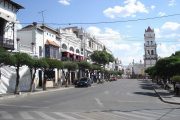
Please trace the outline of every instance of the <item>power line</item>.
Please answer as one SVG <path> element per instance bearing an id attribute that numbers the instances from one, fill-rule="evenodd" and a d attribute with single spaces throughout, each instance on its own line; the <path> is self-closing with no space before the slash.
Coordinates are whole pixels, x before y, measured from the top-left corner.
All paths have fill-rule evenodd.
<path id="1" fill-rule="evenodd" d="M 95 24 L 93 25 L 98 24 L 110 24 L 119 23 L 132 22 L 143 21 L 157 19 L 165 18 L 177 16 L 180 16 L 180 13 L 176 13 L 178 14 L 173 14 L 161 16 L 155 17 L 142 18 L 136 19 L 123 20 L 111 21 L 107 21 L 93 22 L 76 22 L 72 23 L 74 22 L 70 23 L 46 23 L 44 24 L 59 25 L 88 25 Z M 21 24 L 32 24 L 30 23 L 18 23 Z"/>

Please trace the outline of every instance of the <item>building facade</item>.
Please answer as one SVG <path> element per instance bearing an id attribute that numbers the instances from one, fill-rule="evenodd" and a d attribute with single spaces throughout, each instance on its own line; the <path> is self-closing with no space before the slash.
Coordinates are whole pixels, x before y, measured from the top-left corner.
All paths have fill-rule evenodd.
<path id="1" fill-rule="evenodd" d="M 17 37 L 18 35 L 17 44 L 17 50 L 20 52 L 24 52 L 29 54 L 34 57 L 41 58 L 48 58 L 61 60 L 61 56 L 60 45 L 61 39 L 57 30 L 50 27 L 46 25 L 34 23 L 30 25 L 28 25 L 19 30 L 18 29 Z M 56 84 L 58 81 L 58 77 L 59 71 L 58 73 L 57 69 L 56 69 L 49 71 L 45 71 L 45 75 L 47 73 L 51 73 L 49 81 L 47 81 L 47 87 L 51 87 L 53 86 L 53 82 L 54 80 Z M 43 71 L 39 70 L 38 71 L 36 75 L 36 85 L 34 86 L 42 87 L 42 85 L 44 77 Z"/>
<path id="2" fill-rule="evenodd" d="M 17 40 L 16 42 L 17 31 L 16 26 L 17 22 L 16 15 L 18 11 L 18 10 L 23 9 L 23 6 L 19 5 L 21 4 L 16 3 L 11 0 L 1 0 L 0 3 L 0 47 L 2 47 L 8 51 L 15 51 L 17 48 L 16 44 Z M 16 69 L 15 67 L 7 66 L 0 66 L 0 94 L 5 94 L 3 93 L 11 92 L 14 90 L 15 82 L 14 78 L 16 77 L 15 71 L 16 73 Z M 25 79 L 26 75 L 22 69 L 20 67 L 20 80 Z M 19 84 L 20 88 L 23 89 L 24 84 Z"/>
<path id="3" fill-rule="evenodd" d="M 149 26 L 146 30 L 145 28 L 144 41 L 145 41 L 144 46 L 144 54 L 145 52 L 144 57 L 144 66 L 146 70 L 148 67 L 154 66 L 157 61 L 158 57 L 156 47 L 157 49 L 157 45 L 155 40 L 155 36 L 154 29 L 151 29 Z"/>
<path id="4" fill-rule="evenodd" d="M 16 13 L 17 15 L 18 10 L 23 8 L 22 6 L 16 3 L 11 0 L 1 0 L 0 5 L 0 46 L 6 49 L 7 50 L 12 50 L 16 49 L 16 45 L 15 47 L 16 41 L 16 29 L 15 25 L 17 22 L 16 17 Z"/>

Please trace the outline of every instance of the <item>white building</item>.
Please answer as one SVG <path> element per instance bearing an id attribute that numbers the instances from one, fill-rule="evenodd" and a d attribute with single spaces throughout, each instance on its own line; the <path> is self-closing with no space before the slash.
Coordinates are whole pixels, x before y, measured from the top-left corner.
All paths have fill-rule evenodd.
<path id="1" fill-rule="evenodd" d="M 23 8 L 20 4 L 16 3 L 11 0 L 1 0 L 0 3 L 0 47 L 2 47 L 7 50 L 12 51 L 12 50 L 16 50 L 16 26 L 17 20 L 16 15 L 19 9 L 23 9 Z M 15 67 L 4 66 L 0 66 L 0 94 L 5 94 L 3 93 L 11 92 L 14 90 L 15 86 L 15 82 L 14 78 L 16 77 L 16 71 Z M 26 77 L 26 75 L 22 69 L 20 69 L 20 81 Z M 24 85 L 20 83 L 20 89 L 23 89 Z"/>
<path id="2" fill-rule="evenodd" d="M 46 25 L 40 25 L 34 22 L 32 25 L 28 25 L 24 27 L 20 30 L 18 30 L 17 37 L 18 35 L 18 40 L 17 38 L 18 43 L 17 45 L 18 51 L 23 52 L 25 52 L 35 57 L 42 58 L 40 57 L 45 57 L 55 59 L 59 59 L 59 61 L 61 56 L 60 48 L 60 44 L 61 40 L 58 31 Z M 41 70 L 40 69 L 37 73 L 36 78 L 36 86 L 42 87 L 42 82 L 44 78 L 44 77 Z M 51 72 L 51 77 L 55 79 L 55 83 L 57 83 L 58 79 L 57 77 L 59 73 L 57 70 L 58 69 L 56 69 L 52 71 L 47 71 L 47 73 L 49 73 Z M 53 86 L 53 81 L 47 81 L 47 87 L 49 86 Z"/>
<path id="3" fill-rule="evenodd" d="M 84 53 L 82 49 L 82 42 L 80 33 L 81 33 L 80 29 L 76 27 L 67 27 L 69 28 L 65 28 L 58 30 L 60 31 L 61 43 L 61 48 L 62 60 L 67 60 L 80 61 L 84 59 Z"/>
<path id="4" fill-rule="evenodd" d="M 144 58 L 144 65 L 145 69 L 149 67 L 154 66 L 157 61 L 158 57 L 156 49 L 157 45 L 155 41 L 155 35 L 154 30 L 149 27 L 145 30 L 144 39 L 145 40 L 144 47 L 144 53 L 145 51 Z"/>
<path id="5" fill-rule="evenodd" d="M 19 9 L 23 9 L 24 8 L 20 5 L 16 3 L 11 0 L 1 0 L 0 5 L 0 46 L 8 50 L 12 50 L 16 49 L 15 43 L 16 45 L 16 31 L 15 24 L 17 23 L 16 14 L 17 13 Z"/>

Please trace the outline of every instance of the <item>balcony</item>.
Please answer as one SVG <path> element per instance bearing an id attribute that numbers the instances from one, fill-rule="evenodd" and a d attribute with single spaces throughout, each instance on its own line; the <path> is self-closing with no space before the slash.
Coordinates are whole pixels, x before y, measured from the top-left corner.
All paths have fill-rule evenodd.
<path id="1" fill-rule="evenodd" d="M 14 50 L 14 43 L 13 39 L 5 38 L 2 36 L 0 36 L 0 47 L 4 47 L 2 48 L 9 50 Z"/>
<path id="2" fill-rule="evenodd" d="M 143 55 L 144 59 L 149 60 L 153 59 L 157 60 L 158 56 L 159 55 L 144 55 L 144 57 Z"/>

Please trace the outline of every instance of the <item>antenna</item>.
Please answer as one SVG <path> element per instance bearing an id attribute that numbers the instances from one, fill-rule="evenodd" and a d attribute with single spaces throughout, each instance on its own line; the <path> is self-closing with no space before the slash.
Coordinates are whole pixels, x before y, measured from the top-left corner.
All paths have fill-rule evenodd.
<path id="1" fill-rule="evenodd" d="M 39 12 L 38 13 L 42 15 L 42 23 L 44 26 L 44 12 L 47 10 L 43 10 Z"/>

